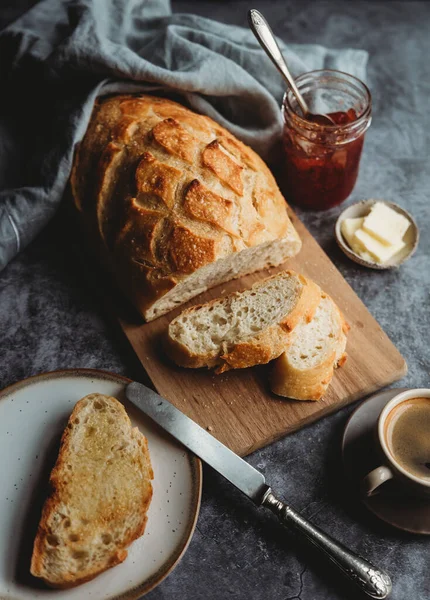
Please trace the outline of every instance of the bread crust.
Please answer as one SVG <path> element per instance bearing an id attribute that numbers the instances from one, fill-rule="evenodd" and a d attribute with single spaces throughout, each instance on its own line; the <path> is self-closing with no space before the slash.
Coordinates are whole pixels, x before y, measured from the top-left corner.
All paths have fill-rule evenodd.
<path id="1" fill-rule="evenodd" d="M 302 286 L 300 295 L 293 310 L 278 323 L 274 324 L 255 335 L 234 344 L 230 344 L 228 350 L 224 345 L 219 356 L 193 354 L 188 347 L 177 341 L 168 331 L 164 339 L 164 347 L 170 358 L 177 364 L 184 367 L 193 368 L 206 367 L 210 368 L 217 367 L 216 372 L 218 374 L 233 369 L 244 368 L 260 364 L 265 364 L 277 357 L 283 352 L 290 342 L 290 334 L 298 323 L 303 320 L 308 321 L 312 319 L 321 297 L 321 290 L 314 282 L 291 271 L 285 271 L 267 278 L 266 281 L 288 274 L 299 279 Z M 187 309 L 181 313 L 180 317 L 196 312 L 202 306 L 209 307 L 221 303 L 228 297 L 224 297 Z M 265 282 L 258 282 L 250 289 L 243 292 L 233 292 L 229 297 L 239 296 L 250 293 L 252 289 L 263 284 Z"/>
<path id="2" fill-rule="evenodd" d="M 132 429 L 130 421 L 123 405 L 114 398 L 98 394 L 90 394 L 76 404 L 61 438 L 60 449 L 56 463 L 51 473 L 49 483 L 51 491 L 43 506 L 42 513 L 34 543 L 30 570 L 33 575 L 42 579 L 48 586 L 63 589 L 71 588 L 91 580 L 102 572 L 124 561 L 127 556 L 127 547 L 144 533 L 147 520 L 147 513 L 153 494 L 152 486 L 150 482 L 153 478 L 153 474 L 147 441 L 137 428 Z M 146 478 L 144 491 L 139 506 L 139 520 L 135 526 L 129 528 L 128 533 L 104 563 L 97 563 L 80 575 L 71 571 L 62 572 L 60 577 L 54 576 L 47 571 L 47 554 L 56 551 L 48 541 L 53 532 L 53 524 L 60 507 L 69 501 L 67 479 L 70 475 L 67 466 L 73 451 L 71 444 L 72 433 L 71 428 L 79 419 L 85 406 L 85 402 L 95 397 L 115 405 L 120 419 L 125 419 L 129 426 L 131 437 L 137 442 L 141 454 L 140 458 Z M 104 515 L 98 515 L 95 523 L 88 522 L 87 526 L 92 534 L 92 528 L 97 529 L 105 520 Z M 120 508 L 115 507 L 114 518 L 119 520 L 128 518 L 126 512 L 122 513 Z M 82 494 L 85 494 L 85 473 L 82 482 Z M 109 511 L 110 507 L 106 506 L 104 510 Z M 80 477 L 75 472 L 73 477 Z M 72 547 L 74 542 L 69 542 Z"/>
<path id="3" fill-rule="evenodd" d="M 172 101 L 147 95 L 117 95 L 97 100 L 85 137 L 76 149 L 70 183 L 76 207 L 80 212 L 91 242 L 104 265 L 110 270 L 123 290 L 148 321 L 174 308 L 163 297 L 201 268 L 225 259 L 235 253 L 274 240 L 289 240 L 283 247 L 283 255 L 273 264 L 279 264 L 300 250 L 301 242 L 287 214 L 287 206 L 270 171 L 257 154 L 208 117 L 199 115 Z M 257 269 L 250 259 L 241 272 L 231 272 L 223 278 L 206 284 L 206 288 Z M 193 296 L 189 290 L 179 299 L 183 302 Z"/>
<path id="4" fill-rule="evenodd" d="M 321 298 L 330 298 L 338 317 L 337 337 L 333 351 L 314 367 L 306 369 L 298 369 L 289 361 L 287 351 L 274 361 L 270 377 L 270 387 L 275 394 L 297 400 L 307 400 L 316 401 L 322 398 L 332 380 L 334 369 L 343 365 L 348 357 L 345 351 L 346 343 L 346 337 L 349 327 L 338 307 L 327 294 L 322 293 Z"/>

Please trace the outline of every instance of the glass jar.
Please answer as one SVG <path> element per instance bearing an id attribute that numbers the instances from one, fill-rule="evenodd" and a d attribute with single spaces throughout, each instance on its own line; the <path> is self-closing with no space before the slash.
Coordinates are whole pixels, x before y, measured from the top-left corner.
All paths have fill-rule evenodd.
<path id="1" fill-rule="evenodd" d="M 285 154 L 285 183 L 287 200 L 307 209 L 322 210 L 338 205 L 348 197 L 356 182 L 365 133 L 371 122 L 371 96 L 367 86 L 358 79 L 343 72 L 332 70 L 320 70 L 302 74 L 295 81 L 309 108 L 312 113 L 328 115 L 335 121 L 335 125 L 322 125 L 304 119 L 293 93 L 289 91 L 284 96 L 282 109 L 284 118 L 283 143 Z"/>

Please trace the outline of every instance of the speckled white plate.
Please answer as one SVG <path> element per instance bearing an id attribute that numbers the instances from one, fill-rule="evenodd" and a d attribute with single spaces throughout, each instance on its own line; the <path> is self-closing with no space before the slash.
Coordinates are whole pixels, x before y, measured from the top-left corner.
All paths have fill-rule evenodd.
<path id="1" fill-rule="evenodd" d="M 412 256 L 417 248 L 419 240 L 419 230 L 417 225 L 411 214 L 397 204 L 378 199 L 371 199 L 369 200 L 363 200 L 346 208 L 340 215 L 335 226 L 335 235 L 337 243 L 346 256 L 355 262 L 363 266 L 377 270 L 383 270 L 397 268 Z M 352 250 L 342 235 L 341 228 L 342 222 L 347 218 L 351 218 L 364 217 L 369 213 L 371 208 L 377 202 L 381 202 L 407 218 L 410 222 L 410 226 L 407 231 L 404 237 L 405 246 L 386 263 L 382 264 L 367 260 L 363 258 Z"/>
<path id="2" fill-rule="evenodd" d="M 172 570 L 186 549 L 194 531 L 200 505 L 202 478 L 201 462 L 166 434 L 148 418 L 128 403 L 124 396 L 124 387 L 130 381 L 120 376 L 96 370 L 79 369 L 53 372 L 36 376 L 13 385 L 0 392 L 0 600 L 31 600 L 45 598 L 79 600 L 126 600 L 137 599 L 160 583 Z M 153 494 L 145 534 L 130 546 L 127 559 L 121 564 L 109 570 L 87 583 L 70 590 L 52 590 L 28 573 L 34 535 L 47 489 L 46 484 L 58 450 L 59 439 L 74 405 L 81 398 L 94 391 L 114 396 L 123 402 L 132 421 L 147 437 L 154 471 Z"/>

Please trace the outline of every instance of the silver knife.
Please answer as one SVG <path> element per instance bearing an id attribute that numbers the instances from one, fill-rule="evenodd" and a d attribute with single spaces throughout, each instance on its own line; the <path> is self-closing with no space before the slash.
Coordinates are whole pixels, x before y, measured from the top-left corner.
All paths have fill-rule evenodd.
<path id="1" fill-rule="evenodd" d="M 391 591 L 391 579 L 386 573 L 352 552 L 319 529 L 308 521 L 289 505 L 282 502 L 276 498 L 271 489 L 266 483 L 263 475 L 166 400 L 152 390 L 137 382 L 133 382 L 126 386 L 126 398 L 165 430 L 222 475 L 246 495 L 257 505 L 270 509 L 284 526 L 310 541 L 321 553 L 327 557 L 366 594 L 371 598 L 382 599 L 387 598 Z"/>

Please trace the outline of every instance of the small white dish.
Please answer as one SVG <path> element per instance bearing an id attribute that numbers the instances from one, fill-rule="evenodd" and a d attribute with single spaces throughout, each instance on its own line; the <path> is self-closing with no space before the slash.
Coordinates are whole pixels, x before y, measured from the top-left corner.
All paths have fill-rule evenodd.
<path id="1" fill-rule="evenodd" d="M 337 243 L 340 248 L 350 259 L 359 264 L 366 267 L 378 270 L 384 270 L 398 267 L 413 255 L 418 245 L 419 237 L 419 232 L 418 227 L 413 217 L 404 209 L 396 204 L 382 200 L 375 199 L 361 201 L 346 208 L 340 215 L 335 226 L 335 235 Z M 404 236 L 405 247 L 384 264 L 366 260 L 354 252 L 343 237 L 341 230 L 341 225 L 344 219 L 363 217 L 369 213 L 371 208 L 377 202 L 382 202 L 400 214 L 406 217 L 411 224 Z"/>
<path id="2" fill-rule="evenodd" d="M 201 462 L 126 400 L 123 391 L 129 380 L 118 375 L 90 369 L 75 369 L 48 373 L 29 378 L 0 391 L 0 454 L 2 458 L 0 470 L 0 598 L 6 600 L 31 600 L 48 598 L 59 600 L 135 600 L 155 587 L 171 572 L 187 548 L 195 528 L 200 506 L 202 479 Z M 68 590 L 52 590 L 28 573 L 32 546 L 41 508 L 47 492 L 46 483 L 57 454 L 59 439 L 75 403 L 84 396 L 93 392 L 98 392 L 116 397 L 124 404 L 134 426 L 138 426 L 147 438 L 154 472 L 153 493 L 145 533 L 128 548 L 128 556 L 123 563 L 103 573 L 90 582 Z"/>

